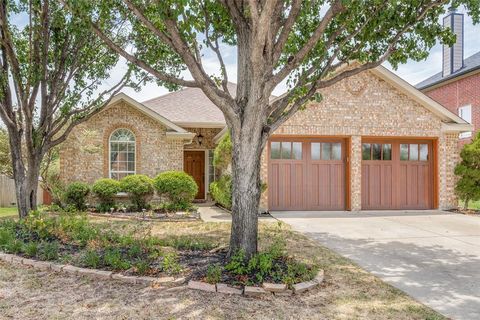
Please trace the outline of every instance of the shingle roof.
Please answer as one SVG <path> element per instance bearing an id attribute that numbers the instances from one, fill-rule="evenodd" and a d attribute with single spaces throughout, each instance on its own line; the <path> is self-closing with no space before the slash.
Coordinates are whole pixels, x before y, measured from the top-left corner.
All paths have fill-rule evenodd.
<path id="1" fill-rule="evenodd" d="M 469 57 L 464 60 L 464 67 L 452 74 L 446 77 L 442 77 L 442 71 L 426 79 L 415 85 L 417 89 L 421 90 L 439 83 L 452 79 L 456 77 L 474 70 L 480 68 L 480 52 L 478 52 Z"/>
<path id="2" fill-rule="evenodd" d="M 201 123 L 221 126 L 226 124 L 223 114 L 216 105 L 211 102 L 201 89 L 197 88 L 185 88 L 178 91 L 166 94 L 165 95 L 142 102 L 142 104 L 160 114 L 176 124 L 181 125 L 192 123 Z M 236 91 L 236 84 L 230 83 L 228 85 L 230 92 L 234 95 Z"/>

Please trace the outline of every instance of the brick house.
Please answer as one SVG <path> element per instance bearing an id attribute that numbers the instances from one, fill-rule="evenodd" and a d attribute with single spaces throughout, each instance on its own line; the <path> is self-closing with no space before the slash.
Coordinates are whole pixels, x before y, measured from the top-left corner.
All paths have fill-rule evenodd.
<path id="1" fill-rule="evenodd" d="M 464 54 L 463 35 L 464 31 L 463 20 L 463 14 L 456 13 L 455 11 L 451 11 L 444 19 L 444 25 L 453 29 L 457 37 L 457 42 L 451 47 L 443 46 L 443 56 L 442 71 L 439 72 L 417 84 L 416 88 L 420 90 L 434 100 L 441 104 L 453 113 L 457 114 L 465 120 L 473 125 L 473 132 L 465 132 L 459 135 L 459 147 L 470 142 L 473 136 L 480 128 L 480 51 L 464 60 Z"/>
<path id="2" fill-rule="evenodd" d="M 323 102 L 311 102 L 306 109 L 297 113 L 273 134 L 262 156 L 262 178 L 269 187 L 262 197 L 262 207 L 266 210 L 347 210 L 452 208 L 458 205 L 454 193 L 455 178 L 452 170 L 459 159 L 456 150 L 458 133 L 473 130 L 469 124 L 383 67 L 379 67 L 340 82 L 322 91 Z M 135 173 L 153 176 L 165 170 L 184 170 L 193 176 L 199 186 L 198 199 L 207 199 L 208 186 L 215 176 L 212 160 L 212 150 L 226 131 L 224 116 L 198 89 L 188 88 L 141 103 L 123 94 L 117 95 L 105 109 L 72 131 L 60 152 L 61 177 L 67 182 L 82 181 L 90 183 L 101 177 L 119 178 Z"/>

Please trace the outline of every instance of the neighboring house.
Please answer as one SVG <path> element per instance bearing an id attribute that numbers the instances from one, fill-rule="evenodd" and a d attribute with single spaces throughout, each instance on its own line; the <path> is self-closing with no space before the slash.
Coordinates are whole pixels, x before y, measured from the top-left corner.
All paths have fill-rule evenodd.
<path id="1" fill-rule="evenodd" d="M 443 58 L 442 71 L 417 84 L 415 87 L 468 122 L 473 124 L 473 132 L 465 132 L 459 135 L 459 147 L 471 141 L 472 137 L 480 128 L 480 51 L 464 60 L 464 34 L 463 14 L 456 13 L 455 11 L 451 11 L 444 19 L 444 25 L 453 29 L 457 37 L 457 42 L 451 47 L 443 46 Z"/>
<path id="2" fill-rule="evenodd" d="M 456 149 L 458 133 L 473 130 L 470 125 L 383 67 L 379 67 L 340 82 L 322 91 L 323 102 L 310 102 L 306 109 L 297 113 L 274 133 L 262 156 L 262 178 L 269 186 L 262 197 L 262 207 L 267 210 L 344 210 L 449 208 L 456 207 L 454 167 L 458 160 Z M 61 177 L 68 182 L 79 180 L 91 183 L 101 177 L 119 178 L 134 173 L 154 176 L 165 170 L 184 170 L 193 176 L 200 188 L 198 199 L 207 198 L 208 184 L 214 177 L 212 162 L 212 150 L 218 140 L 226 131 L 222 114 L 199 90 L 189 88 L 141 103 L 121 94 L 115 97 L 107 108 L 73 130 L 61 149 Z"/>

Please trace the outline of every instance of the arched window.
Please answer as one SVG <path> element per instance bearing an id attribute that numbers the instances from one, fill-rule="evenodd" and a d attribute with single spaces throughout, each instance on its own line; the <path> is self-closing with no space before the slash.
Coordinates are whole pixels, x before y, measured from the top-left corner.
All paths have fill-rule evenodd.
<path id="1" fill-rule="evenodd" d="M 110 168 L 109 173 L 110 178 L 118 180 L 128 175 L 135 174 L 136 168 L 135 150 L 136 148 L 134 134 L 130 130 L 122 128 L 114 131 L 111 135 L 109 141 Z"/>

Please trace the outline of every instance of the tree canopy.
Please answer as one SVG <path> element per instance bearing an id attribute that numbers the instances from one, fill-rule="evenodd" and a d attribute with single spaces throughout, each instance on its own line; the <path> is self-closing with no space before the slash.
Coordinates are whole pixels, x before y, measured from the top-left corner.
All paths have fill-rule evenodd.
<path id="1" fill-rule="evenodd" d="M 101 92 L 103 82 L 110 78 L 110 72 L 119 60 L 119 56 L 111 50 L 92 31 L 89 23 L 72 15 L 58 0 L 16 0 L 18 1 L 0 1 L 0 117 L 8 132 L 13 176 L 15 180 L 20 215 L 25 216 L 36 204 L 36 192 L 41 164 L 44 156 L 50 150 L 64 141 L 73 128 L 99 111 L 129 80 L 129 71 L 117 82 Z M 96 22 L 104 28 L 115 28 L 118 21 L 106 14 L 96 17 Z M 116 34 L 115 39 L 119 45 L 122 41 L 122 34 Z"/>

